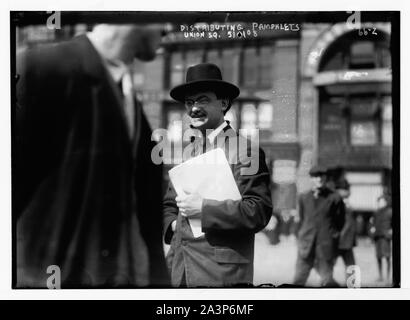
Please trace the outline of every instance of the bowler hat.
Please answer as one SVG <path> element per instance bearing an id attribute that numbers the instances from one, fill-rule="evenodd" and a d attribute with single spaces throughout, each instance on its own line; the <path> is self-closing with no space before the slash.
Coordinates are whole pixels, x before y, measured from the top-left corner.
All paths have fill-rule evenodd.
<path id="1" fill-rule="evenodd" d="M 311 176 L 315 176 L 326 175 L 328 170 L 327 169 L 326 167 L 318 165 L 314 165 L 309 171 L 309 175 Z"/>
<path id="2" fill-rule="evenodd" d="M 202 63 L 195 65 L 188 68 L 186 76 L 186 82 L 173 88 L 170 92 L 170 96 L 177 101 L 184 102 L 186 94 L 190 92 L 207 91 L 212 91 L 219 95 L 221 95 L 232 100 L 238 96 L 240 92 L 239 88 L 233 84 L 222 80 L 222 75 L 220 69 L 215 64 L 209 63 Z"/>

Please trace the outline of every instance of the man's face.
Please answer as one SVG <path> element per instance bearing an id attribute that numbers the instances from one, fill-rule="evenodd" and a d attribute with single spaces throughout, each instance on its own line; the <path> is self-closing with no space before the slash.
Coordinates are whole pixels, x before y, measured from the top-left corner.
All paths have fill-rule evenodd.
<path id="1" fill-rule="evenodd" d="M 227 99 L 218 99 L 214 92 L 209 91 L 207 92 L 200 92 L 193 94 L 188 94 L 185 98 L 185 105 L 187 113 L 191 120 L 191 125 L 195 128 L 200 130 L 213 129 L 217 127 L 223 122 L 224 116 L 224 112 L 228 106 L 228 102 Z"/>
<path id="2" fill-rule="evenodd" d="M 312 184 L 312 189 L 315 190 L 322 188 L 325 184 L 327 179 L 326 175 L 322 174 L 320 175 L 312 176 L 310 177 Z"/>
<path id="3" fill-rule="evenodd" d="M 385 198 L 383 197 L 382 197 L 378 199 L 378 208 L 384 208 L 387 204 L 387 202 Z"/>
<path id="4" fill-rule="evenodd" d="M 342 198 L 345 199 L 349 198 L 350 194 L 350 191 L 346 189 L 337 189 L 337 191 Z"/>

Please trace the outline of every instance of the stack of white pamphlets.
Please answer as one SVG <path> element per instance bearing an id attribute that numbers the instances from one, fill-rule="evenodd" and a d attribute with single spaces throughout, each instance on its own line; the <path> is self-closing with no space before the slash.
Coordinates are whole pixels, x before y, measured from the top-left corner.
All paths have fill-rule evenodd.
<path id="1" fill-rule="evenodd" d="M 198 193 L 205 199 L 210 199 L 222 201 L 225 200 L 240 200 L 241 196 L 234 178 L 231 169 L 224 152 L 221 148 L 217 148 L 210 151 L 190 159 L 183 163 L 171 169 L 169 172 L 170 179 L 178 196 L 183 196 L 189 193 Z M 194 236 L 197 237 L 203 235 L 201 223 L 201 220 L 197 218 L 188 218 Z"/>

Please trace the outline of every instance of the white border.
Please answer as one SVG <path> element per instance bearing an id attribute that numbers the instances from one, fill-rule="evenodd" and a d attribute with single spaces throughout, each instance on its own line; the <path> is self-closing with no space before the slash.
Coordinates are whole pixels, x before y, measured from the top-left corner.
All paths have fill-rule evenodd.
<path id="1" fill-rule="evenodd" d="M 410 56 L 407 30 L 410 30 L 410 11 L 406 1 L 390 1 L 370 0 L 364 1 L 346 0 L 339 4 L 327 0 L 313 1 L 294 1 L 290 2 L 254 1 L 231 4 L 218 0 L 209 0 L 205 2 L 191 1 L 176 2 L 171 0 L 163 3 L 155 0 L 147 1 L 90 1 L 76 0 L 55 2 L 40 0 L 33 2 L 28 0 L 13 1 L 1 1 L 0 29 L 3 48 L 0 52 L 2 69 L 0 81 L 1 94 L 0 139 L 1 160 L 0 173 L 0 202 L 1 206 L 0 231 L 0 299 L 137 299 L 146 300 L 169 299 L 185 300 L 194 299 L 202 300 L 213 299 L 255 299 L 259 300 L 286 299 L 410 299 L 410 231 L 409 233 L 410 221 L 409 195 L 410 167 L 406 164 L 410 158 L 408 136 L 407 130 L 401 130 L 401 285 L 402 289 L 244 289 L 152 289 L 116 290 L 11 290 L 11 239 L 10 138 L 10 49 L 10 33 L 9 22 L 10 10 L 112 10 L 135 11 L 314 11 L 318 10 L 335 11 L 401 10 L 401 128 L 406 128 L 410 113 L 409 90 L 404 90 L 409 87 L 409 63 L 407 57 Z"/>

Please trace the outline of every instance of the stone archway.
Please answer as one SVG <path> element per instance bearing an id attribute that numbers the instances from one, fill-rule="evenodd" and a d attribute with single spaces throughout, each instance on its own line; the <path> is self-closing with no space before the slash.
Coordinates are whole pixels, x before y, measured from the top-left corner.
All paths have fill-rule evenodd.
<path id="1" fill-rule="evenodd" d="M 324 54 L 327 48 L 341 36 L 354 30 L 348 23 L 338 23 L 333 25 L 319 35 L 319 36 L 313 44 L 307 55 L 304 59 L 302 66 L 303 70 L 302 72 L 305 77 L 313 77 L 320 71 L 318 70 L 320 61 Z M 389 25 L 381 23 L 361 23 L 362 29 L 371 29 L 375 28 L 375 32 L 380 31 L 390 35 L 391 31 Z M 358 33 L 361 29 L 357 29 Z"/>

